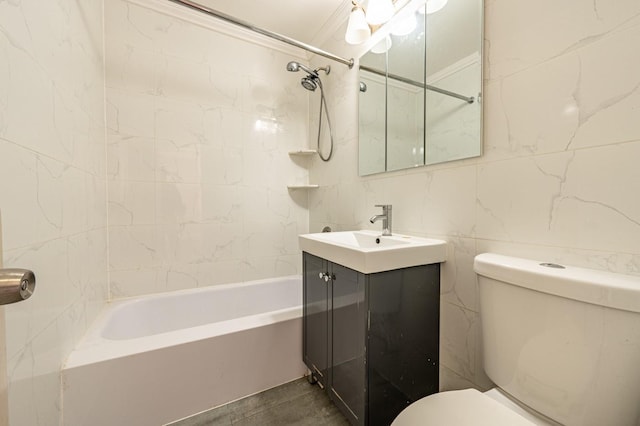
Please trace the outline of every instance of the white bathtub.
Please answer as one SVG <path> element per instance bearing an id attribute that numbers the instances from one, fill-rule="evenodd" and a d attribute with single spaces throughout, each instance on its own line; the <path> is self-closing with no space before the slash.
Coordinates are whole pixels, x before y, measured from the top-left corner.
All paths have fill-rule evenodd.
<path id="1" fill-rule="evenodd" d="M 158 425 L 176 420 L 301 377 L 306 370 L 302 360 L 302 283 L 300 275 L 282 278 L 227 285 L 134 298 L 109 304 L 68 359 L 63 370 L 63 422 L 66 426 L 83 425 Z"/>

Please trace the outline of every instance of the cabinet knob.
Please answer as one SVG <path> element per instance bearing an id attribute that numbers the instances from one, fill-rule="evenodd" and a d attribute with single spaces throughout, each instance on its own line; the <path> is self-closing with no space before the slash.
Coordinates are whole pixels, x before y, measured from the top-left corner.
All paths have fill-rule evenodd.
<path id="1" fill-rule="evenodd" d="M 328 283 L 330 281 L 335 280 L 335 275 L 333 274 L 324 274 L 324 281 Z"/>
<path id="2" fill-rule="evenodd" d="M 327 273 L 319 273 L 319 278 L 325 281 L 326 282 L 328 282 L 336 277 L 332 276 L 334 275 L 330 275 Z"/>

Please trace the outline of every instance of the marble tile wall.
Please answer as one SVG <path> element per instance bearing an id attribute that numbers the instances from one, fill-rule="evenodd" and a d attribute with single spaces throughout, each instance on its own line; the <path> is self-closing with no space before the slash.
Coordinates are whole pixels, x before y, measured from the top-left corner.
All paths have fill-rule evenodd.
<path id="1" fill-rule="evenodd" d="M 363 178 L 358 177 L 357 72 L 336 65 L 326 86 L 333 111 L 337 143 L 334 158 L 330 163 L 314 162 L 309 177 L 322 186 L 310 196 L 310 232 L 317 232 L 328 224 L 335 229 L 376 228 L 366 220 L 377 211 L 373 204 L 394 204 L 394 231 L 448 240 L 448 261 L 442 266 L 441 363 L 442 389 L 472 386 L 486 388 L 492 385 L 482 368 L 476 278 L 472 268 L 474 255 L 489 251 L 629 274 L 640 275 L 640 166 L 640 55 L 640 3 L 635 0 L 585 2 L 580 0 L 531 2 L 506 0 L 485 0 L 484 152 L 483 157 Z M 355 54 L 342 42 L 343 33 L 336 33 L 324 49 L 348 56 Z"/>
<path id="2" fill-rule="evenodd" d="M 102 0 L 81 1 L 63 0 L 44 2 L 30 1 L 0 2 L 0 208 L 4 267 L 30 268 L 37 274 L 36 293 L 27 301 L 4 307 L 6 338 L 1 340 L 0 349 L 5 353 L 9 394 L 8 420 L 11 425 L 58 425 L 61 417 L 61 394 L 59 372 L 66 357 L 107 299 L 107 219 L 104 108 L 103 17 Z"/>
<path id="3" fill-rule="evenodd" d="M 287 48 L 260 40 L 256 43 L 238 30 L 223 31 L 226 27 L 212 19 L 200 20 L 189 11 L 174 4 L 155 11 L 157 2 L 113 0 L 105 3 L 106 25 L 107 167 L 108 182 L 110 295 L 114 298 L 301 273 L 301 263 L 296 236 L 308 230 L 307 195 L 304 191 L 287 191 L 287 184 L 307 182 L 308 178 L 307 164 L 288 156 L 288 151 L 307 147 L 308 93 L 299 84 L 300 75 L 285 71 L 289 60 L 305 61 L 300 50 Z"/>

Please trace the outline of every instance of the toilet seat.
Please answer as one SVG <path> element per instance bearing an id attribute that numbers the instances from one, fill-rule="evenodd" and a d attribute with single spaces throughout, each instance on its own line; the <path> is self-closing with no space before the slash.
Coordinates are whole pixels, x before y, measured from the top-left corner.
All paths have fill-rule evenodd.
<path id="1" fill-rule="evenodd" d="M 474 389 L 466 389 L 457 391 L 450 391 L 434 394 L 416 401 L 403 410 L 393 422 L 391 426 L 440 426 L 445 425 L 468 426 L 533 426 L 533 423 L 502 405 L 493 399 Z"/>

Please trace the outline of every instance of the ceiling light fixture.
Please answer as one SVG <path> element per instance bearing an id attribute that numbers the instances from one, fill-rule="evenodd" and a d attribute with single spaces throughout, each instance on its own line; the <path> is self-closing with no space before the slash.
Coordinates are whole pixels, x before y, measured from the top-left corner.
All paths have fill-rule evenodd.
<path id="1" fill-rule="evenodd" d="M 350 13 L 345 37 L 345 41 L 350 44 L 360 44 L 366 42 L 370 37 L 372 32 L 392 18 L 396 12 L 394 4 L 397 0 L 368 0 L 366 12 L 362 4 L 356 0 L 352 0 L 352 8 Z"/>
<path id="2" fill-rule="evenodd" d="M 392 0 L 369 0 L 368 5 L 368 9 L 366 15 L 367 22 L 371 25 L 381 25 L 387 22 L 394 16 L 395 12 L 395 8 Z"/>
<path id="3" fill-rule="evenodd" d="M 350 44 L 360 44 L 368 40 L 371 35 L 371 29 L 366 20 L 364 9 L 359 5 L 352 1 L 353 7 L 350 13 L 345 38 L 346 42 Z"/>
<path id="4" fill-rule="evenodd" d="M 352 8 L 349 17 L 345 37 L 346 42 L 353 45 L 361 44 L 369 40 L 372 34 L 381 26 L 393 18 L 396 13 L 411 1 L 407 0 L 352 0 Z M 403 36 L 409 34 L 416 28 L 416 21 L 415 16 L 410 16 L 397 23 L 391 31 L 392 35 Z M 446 5 L 448 0 L 422 0 L 424 3 L 419 10 L 422 14 L 426 13 L 428 14 L 436 12 L 441 9 Z M 366 10 L 362 4 L 366 1 Z"/>

